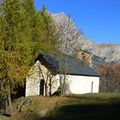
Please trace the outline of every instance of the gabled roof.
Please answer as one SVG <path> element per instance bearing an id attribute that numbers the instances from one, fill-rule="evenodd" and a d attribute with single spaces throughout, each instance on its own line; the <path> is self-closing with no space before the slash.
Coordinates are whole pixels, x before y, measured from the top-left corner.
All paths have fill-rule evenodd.
<path id="1" fill-rule="evenodd" d="M 59 73 L 74 75 L 78 75 L 91 76 L 99 76 L 99 75 L 95 69 L 91 67 L 83 61 L 82 60 L 80 61 L 76 60 L 74 57 L 65 55 L 63 53 L 63 55 L 55 57 L 56 56 L 44 55 L 39 55 L 42 57 L 38 57 L 43 59 L 49 64 L 49 68 L 50 67 L 52 71 Z"/>

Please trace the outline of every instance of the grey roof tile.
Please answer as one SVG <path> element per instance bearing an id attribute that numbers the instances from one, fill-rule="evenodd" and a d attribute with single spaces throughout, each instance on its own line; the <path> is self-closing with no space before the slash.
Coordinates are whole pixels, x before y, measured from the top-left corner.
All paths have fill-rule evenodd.
<path id="1" fill-rule="evenodd" d="M 99 76 L 98 72 L 95 70 L 96 69 L 91 67 L 83 61 L 81 60 L 82 61 L 78 61 L 72 56 L 68 56 L 63 54 L 63 55 L 55 57 L 56 56 L 48 55 L 42 55 L 42 57 L 46 60 L 53 70 L 60 73 L 64 73 L 68 74 L 77 75 L 94 76 Z"/>

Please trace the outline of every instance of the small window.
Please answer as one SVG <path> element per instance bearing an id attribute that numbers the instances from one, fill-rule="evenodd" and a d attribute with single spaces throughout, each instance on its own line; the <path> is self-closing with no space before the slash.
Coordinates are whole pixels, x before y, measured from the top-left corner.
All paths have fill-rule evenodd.
<path id="1" fill-rule="evenodd" d="M 93 93 L 93 80 L 91 83 L 91 93 Z"/>

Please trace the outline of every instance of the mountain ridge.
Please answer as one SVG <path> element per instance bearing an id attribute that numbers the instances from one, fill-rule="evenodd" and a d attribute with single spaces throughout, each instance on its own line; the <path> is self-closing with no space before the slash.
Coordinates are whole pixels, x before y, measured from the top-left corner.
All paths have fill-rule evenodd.
<path id="1" fill-rule="evenodd" d="M 106 62 L 109 62 L 120 63 L 120 46 L 119 44 L 107 43 L 98 43 L 94 41 L 92 41 L 87 38 L 83 35 L 79 34 L 79 37 L 74 41 L 74 45 L 75 46 L 69 45 L 72 46 L 72 47 L 68 49 L 66 48 L 64 48 L 64 52 L 67 54 L 72 54 L 73 50 L 77 48 L 78 50 L 80 49 L 83 48 L 81 49 L 86 50 L 91 53 L 101 58 Z M 67 16 L 62 12 L 58 14 L 52 14 L 52 16 L 54 20 L 57 24 L 64 24 L 68 22 L 69 17 Z M 70 19 L 70 24 L 68 29 L 70 30 L 71 29 L 75 31 L 76 32 L 80 32 L 77 30 L 77 26 L 76 28 L 75 24 L 71 18 Z M 76 46 L 76 45 L 81 44 L 82 42 L 82 47 L 80 48 L 80 46 Z M 64 42 L 66 38 L 65 37 L 64 35 Z M 69 36 L 71 36 L 70 33 Z"/>

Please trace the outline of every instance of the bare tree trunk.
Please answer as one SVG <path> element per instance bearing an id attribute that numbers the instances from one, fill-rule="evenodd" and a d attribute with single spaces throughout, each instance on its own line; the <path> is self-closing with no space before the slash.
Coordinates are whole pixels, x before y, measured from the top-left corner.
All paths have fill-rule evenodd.
<path id="1" fill-rule="evenodd" d="M 13 110 L 12 106 L 11 95 L 10 88 L 9 90 L 8 97 L 8 101 L 10 114 L 11 116 L 13 114 Z"/>
<path id="2" fill-rule="evenodd" d="M 49 96 L 51 96 L 51 86 L 52 88 L 51 78 L 48 80 L 50 80 L 49 83 Z"/>
<path id="3" fill-rule="evenodd" d="M 64 74 L 63 83 L 62 92 L 62 96 L 66 95 L 65 94 L 66 88 L 66 81 L 67 83 L 66 78 L 66 73 Z"/>
<path id="4" fill-rule="evenodd" d="M 4 113 L 7 113 L 7 109 L 8 103 L 7 97 L 6 95 L 5 102 L 5 108 Z"/>
<path id="5" fill-rule="evenodd" d="M 47 98 L 47 84 L 45 82 L 45 95 Z"/>
<path id="6" fill-rule="evenodd" d="M 45 82 L 45 95 L 47 98 L 48 94 L 48 75 Z"/>
<path id="7" fill-rule="evenodd" d="M 53 82 L 52 77 L 53 79 L 53 76 L 50 72 L 49 79 L 49 96 L 53 95 L 52 94 L 52 90 Z"/>

